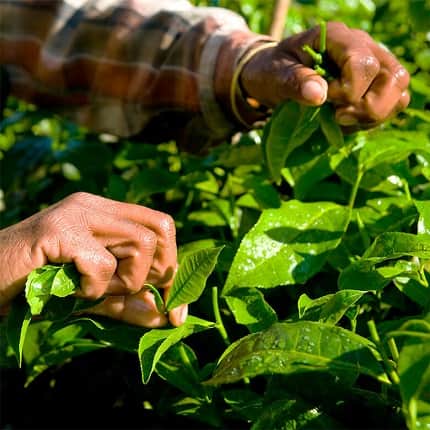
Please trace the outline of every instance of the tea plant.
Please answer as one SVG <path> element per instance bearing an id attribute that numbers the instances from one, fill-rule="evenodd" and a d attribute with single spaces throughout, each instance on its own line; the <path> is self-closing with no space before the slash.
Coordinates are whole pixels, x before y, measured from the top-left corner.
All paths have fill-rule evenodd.
<path id="1" fill-rule="evenodd" d="M 190 303 L 190 316 L 180 328 L 142 329 L 85 313 L 89 303 L 74 296 L 80 280 L 72 265 L 48 265 L 29 275 L 24 296 L 17 298 L 1 328 L 1 356 L 0 365 L 25 365 L 28 385 L 44 371 L 79 355 L 104 348 L 118 349 L 138 356 L 141 372 L 135 383 L 157 382 L 171 386 L 170 397 L 152 399 L 153 407 L 162 414 L 188 416 L 212 428 L 292 429 L 341 428 L 396 428 L 423 429 L 430 428 L 430 117 L 427 110 L 430 102 L 430 66 L 426 24 L 420 17 L 427 11 L 425 2 L 378 2 L 375 10 L 372 2 L 359 2 L 353 17 L 400 56 L 412 75 L 412 102 L 407 111 L 374 130 L 343 135 L 333 120 L 332 107 L 306 108 L 290 102 L 279 107 L 263 130 L 241 135 L 235 146 L 227 142 L 201 157 L 180 152 L 174 141 L 156 145 L 92 135 L 63 120 L 10 99 L 5 120 L 1 123 L 2 179 L 5 207 L 2 223 L 11 224 L 74 191 L 84 190 L 170 212 L 176 221 L 179 250 L 179 268 L 171 294 L 166 303 L 151 285 L 160 310 L 166 311 L 182 303 Z M 315 18 L 331 19 L 329 10 L 340 15 L 349 2 L 296 2 L 289 13 L 289 29 L 312 24 Z M 242 13 L 259 2 L 233 2 Z M 265 5 L 257 10 L 266 16 Z M 147 179 L 157 176 L 157 184 Z"/>

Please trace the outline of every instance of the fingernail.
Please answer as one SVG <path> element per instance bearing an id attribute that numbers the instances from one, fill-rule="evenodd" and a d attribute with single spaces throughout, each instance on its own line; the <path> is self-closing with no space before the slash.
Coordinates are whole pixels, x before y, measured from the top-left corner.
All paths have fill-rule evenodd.
<path id="1" fill-rule="evenodd" d="M 327 94 L 327 87 L 325 88 L 318 82 L 314 80 L 308 80 L 302 85 L 301 90 L 302 97 L 306 100 L 314 104 L 320 104 L 324 102 L 326 98 Z"/>
<path id="2" fill-rule="evenodd" d="M 349 126 L 356 125 L 358 122 L 357 118 L 356 118 L 353 116 L 349 115 L 345 114 L 347 115 L 343 115 L 338 118 L 338 123 L 341 125 L 345 126 Z"/>
<path id="3" fill-rule="evenodd" d="M 180 312 L 179 319 L 182 325 L 184 323 L 188 315 L 188 306 L 183 306 L 183 307 Z"/>

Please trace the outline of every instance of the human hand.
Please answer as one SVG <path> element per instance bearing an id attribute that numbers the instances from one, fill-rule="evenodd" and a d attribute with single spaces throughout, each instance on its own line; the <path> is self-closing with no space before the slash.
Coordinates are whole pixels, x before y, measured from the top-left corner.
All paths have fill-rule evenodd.
<path id="1" fill-rule="evenodd" d="M 259 52 L 245 65 L 240 78 L 242 87 L 248 95 L 270 108 L 287 99 L 291 99 L 306 105 L 317 106 L 322 104 L 327 100 L 334 104 L 336 111 L 336 120 L 349 131 L 358 128 L 369 128 L 377 125 L 399 112 L 408 105 L 410 98 L 407 88 L 409 83 L 409 74 L 392 54 L 373 40 L 366 32 L 349 28 L 340 22 L 329 22 L 327 26 L 326 53 L 329 59 L 338 70 L 338 76 L 328 82 L 312 69 L 313 63 L 311 57 L 301 48 L 306 44 L 315 50 L 319 51 L 320 33 L 319 26 L 281 41 L 277 46 Z"/>
<path id="2" fill-rule="evenodd" d="M 146 327 L 157 327 L 167 324 L 166 316 L 158 312 L 152 293 L 144 289 L 144 284 L 149 283 L 164 289 L 166 298 L 172 284 L 177 265 L 177 253 L 174 222 L 170 216 L 142 206 L 118 202 L 86 193 L 76 193 L 15 225 L 0 231 L 0 260 L 7 269 L 0 271 L 0 307 L 7 304 L 23 289 L 27 275 L 33 270 L 48 263 L 60 263 L 73 262 L 81 275 L 81 285 L 80 296 L 92 300 L 111 295 L 93 308 L 92 312 Z M 182 324 L 187 316 L 187 306 L 181 306 L 169 312 L 169 321 L 176 326 Z"/>

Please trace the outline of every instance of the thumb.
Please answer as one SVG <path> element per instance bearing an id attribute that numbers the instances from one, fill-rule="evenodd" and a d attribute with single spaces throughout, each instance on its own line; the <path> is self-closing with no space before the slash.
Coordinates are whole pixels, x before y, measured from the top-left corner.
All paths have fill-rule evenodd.
<path id="1" fill-rule="evenodd" d="M 316 106 L 322 105 L 327 100 L 328 85 L 326 81 L 312 69 L 305 66 L 297 62 L 294 66 L 288 67 L 285 72 L 287 75 L 283 81 L 285 82 L 283 91 L 287 97 L 299 103 L 307 105 Z"/>
<path id="2" fill-rule="evenodd" d="M 309 77 L 301 78 L 300 82 L 298 94 L 291 97 L 295 100 L 300 103 L 308 104 L 313 106 L 317 106 L 321 105 L 325 102 L 327 98 L 327 94 L 328 86 L 326 81 L 318 75 L 315 75 L 314 71 L 310 69 L 306 69 L 314 73 Z"/>

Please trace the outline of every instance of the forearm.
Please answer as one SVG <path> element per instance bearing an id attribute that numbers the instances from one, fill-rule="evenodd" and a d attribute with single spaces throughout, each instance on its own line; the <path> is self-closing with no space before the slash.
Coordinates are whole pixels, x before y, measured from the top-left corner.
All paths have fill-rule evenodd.
<path id="1" fill-rule="evenodd" d="M 122 136 L 131 136 L 141 132 L 155 118 L 173 112 L 189 120 L 201 116 L 215 138 L 225 138 L 237 125 L 231 115 L 227 91 L 235 63 L 246 48 L 262 37 L 252 33 L 241 18 L 229 11 L 218 8 L 194 8 L 186 1 L 170 0 L 162 2 L 144 1 L 117 1 L 102 9 L 89 9 L 89 2 L 82 1 L 80 9 L 73 9 L 67 2 L 51 1 L 0 1 L 0 10 L 4 23 L 0 40 L 0 62 L 8 65 L 13 93 L 30 101 L 56 109 L 94 131 L 103 131 Z"/>

